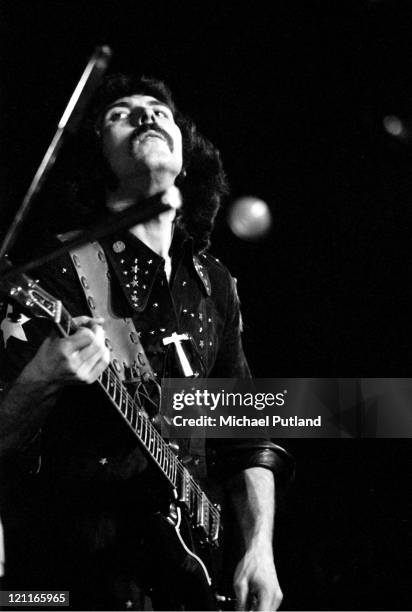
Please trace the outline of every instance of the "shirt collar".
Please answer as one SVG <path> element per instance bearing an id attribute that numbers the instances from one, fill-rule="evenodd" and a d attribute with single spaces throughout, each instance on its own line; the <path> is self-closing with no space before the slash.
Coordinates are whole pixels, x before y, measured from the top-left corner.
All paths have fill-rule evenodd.
<path id="1" fill-rule="evenodd" d="M 157 275 L 164 270 L 165 260 L 127 230 L 102 239 L 101 242 L 114 270 L 116 276 L 128 302 L 135 312 L 141 312 L 145 310 Z M 211 287 L 209 275 L 206 267 L 202 261 L 203 257 L 193 252 L 193 239 L 177 227 L 173 237 L 172 248 L 172 257 L 184 257 L 186 261 L 190 263 L 207 296 L 211 295 Z"/>

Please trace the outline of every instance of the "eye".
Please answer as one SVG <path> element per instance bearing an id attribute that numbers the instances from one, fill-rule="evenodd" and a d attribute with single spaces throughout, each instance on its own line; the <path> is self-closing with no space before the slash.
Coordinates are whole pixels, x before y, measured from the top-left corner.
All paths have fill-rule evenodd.
<path id="1" fill-rule="evenodd" d="M 155 116 L 161 117 L 164 118 L 170 118 L 170 112 L 165 109 L 161 108 L 157 109 L 155 109 L 154 112 Z"/>
<path id="2" fill-rule="evenodd" d="M 105 118 L 105 122 L 108 123 L 115 123 L 121 121 L 125 119 L 129 116 L 130 112 L 129 110 L 125 109 L 112 109 L 106 114 Z"/>

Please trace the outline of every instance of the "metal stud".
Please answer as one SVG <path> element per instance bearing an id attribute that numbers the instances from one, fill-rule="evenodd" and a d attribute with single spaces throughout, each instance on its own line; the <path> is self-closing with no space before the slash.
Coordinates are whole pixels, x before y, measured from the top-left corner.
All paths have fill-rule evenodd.
<path id="1" fill-rule="evenodd" d="M 126 247 L 124 242 L 122 241 L 117 241 L 113 243 L 112 248 L 115 253 L 119 253 L 124 251 Z"/>

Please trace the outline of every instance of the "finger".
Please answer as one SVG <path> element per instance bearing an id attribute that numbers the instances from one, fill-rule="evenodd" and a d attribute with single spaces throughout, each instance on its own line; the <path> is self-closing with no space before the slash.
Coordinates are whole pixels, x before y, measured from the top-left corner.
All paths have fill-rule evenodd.
<path id="1" fill-rule="evenodd" d="M 76 379 L 80 382 L 84 383 L 88 383 L 93 382 L 94 378 L 90 375 L 94 370 L 96 366 L 102 359 L 101 353 L 97 353 L 91 357 L 86 361 L 82 361 L 74 374 Z"/>
<path id="2" fill-rule="evenodd" d="M 253 610 L 262 611 L 269 610 L 273 611 L 277 611 L 283 599 L 283 595 L 280 588 L 273 592 L 270 590 L 264 589 L 259 593 L 254 607 Z"/>
<path id="3" fill-rule="evenodd" d="M 78 375 L 82 382 L 89 384 L 95 382 L 100 375 L 108 366 L 110 362 L 110 356 L 108 351 L 103 353 L 99 353 L 95 355 L 80 367 Z"/>
<path id="4" fill-rule="evenodd" d="M 246 605 L 247 595 L 248 591 L 246 582 L 242 581 L 234 583 L 234 589 L 236 597 L 237 603 L 237 610 L 242 611 L 246 610 Z"/>
<path id="5" fill-rule="evenodd" d="M 256 611 L 261 612 L 269 610 L 275 610 L 274 603 L 274 597 L 272 597 L 270 592 L 266 589 L 261 589 L 256 595 L 252 596 L 252 604 L 251 609 Z"/>
<path id="6" fill-rule="evenodd" d="M 78 316 L 80 317 L 76 317 L 72 320 L 79 326 L 88 327 L 90 327 L 93 325 L 102 325 L 104 322 L 104 318 L 102 317 Z"/>
<path id="7" fill-rule="evenodd" d="M 88 373 L 93 369 L 98 361 L 102 360 L 108 365 L 110 361 L 110 352 L 108 348 L 103 344 L 96 339 L 93 343 L 86 347 L 81 350 L 78 354 L 81 365 L 82 370 Z"/>
<path id="8" fill-rule="evenodd" d="M 281 590 L 279 588 L 278 590 L 275 594 L 272 604 L 272 608 L 270 608 L 277 611 L 282 602 L 283 598 L 283 594 Z"/>
<path id="9" fill-rule="evenodd" d="M 77 350 L 80 351 L 95 342 L 96 337 L 96 333 L 90 329 L 85 327 L 81 327 L 77 332 L 68 338 L 66 340 L 68 350 L 73 352 Z"/>
<path id="10" fill-rule="evenodd" d="M 96 381 L 102 373 L 102 372 L 106 370 L 110 362 L 109 358 L 100 358 L 95 364 L 89 373 L 89 382 L 91 383 Z"/>

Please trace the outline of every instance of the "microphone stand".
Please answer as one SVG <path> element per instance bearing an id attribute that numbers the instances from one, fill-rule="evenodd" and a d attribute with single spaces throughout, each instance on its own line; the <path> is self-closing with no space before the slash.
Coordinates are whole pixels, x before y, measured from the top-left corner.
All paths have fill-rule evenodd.
<path id="1" fill-rule="evenodd" d="M 46 178 L 52 169 L 67 132 L 75 133 L 85 110 L 101 80 L 107 68 L 112 52 L 108 46 L 100 46 L 95 49 L 72 95 L 60 121 L 56 132 L 36 173 L 10 227 L 7 232 L 0 249 L 0 262 L 13 245 L 21 228 L 23 222 L 32 204 L 35 197 L 39 192 Z"/>
<path id="2" fill-rule="evenodd" d="M 110 215 L 107 219 L 92 229 L 88 228 L 81 231 L 75 232 L 71 240 L 65 240 L 63 245 L 49 253 L 16 267 L 13 266 L 6 256 L 0 263 L 0 291 L 2 282 L 8 278 L 38 267 L 63 254 L 88 242 L 94 241 L 107 235 L 118 231 L 147 221 L 174 208 L 166 203 L 167 198 L 163 192 L 150 197 L 143 201 L 137 206 L 133 206 L 122 212 Z"/>

